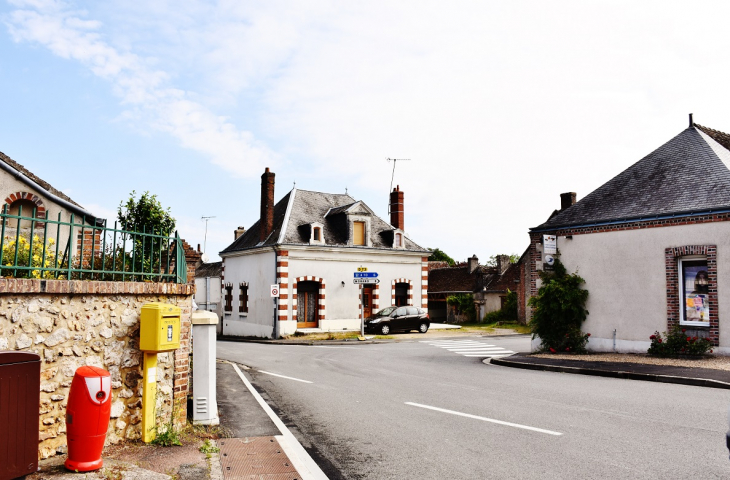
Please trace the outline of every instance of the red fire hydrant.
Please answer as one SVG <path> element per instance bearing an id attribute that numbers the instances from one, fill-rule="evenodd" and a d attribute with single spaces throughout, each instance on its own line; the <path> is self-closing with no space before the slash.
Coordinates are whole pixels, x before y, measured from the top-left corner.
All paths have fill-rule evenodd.
<path id="1" fill-rule="evenodd" d="M 111 380 L 109 372 L 101 368 L 90 366 L 85 366 L 77 369 L 71 385 L 66 413 L 68 456 L 65 465 L 67 469 L 80 472 L 96 470 L 102 467 L 103 463 L 101 456 L 109 423 L 111 410 Z"/>

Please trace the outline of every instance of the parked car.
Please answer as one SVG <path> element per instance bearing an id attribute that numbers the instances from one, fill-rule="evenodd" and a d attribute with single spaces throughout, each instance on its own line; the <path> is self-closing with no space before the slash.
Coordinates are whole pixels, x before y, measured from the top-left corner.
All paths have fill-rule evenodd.
<path id="1" fill-rule="evenodd" d="M 430 326 L 430 320 L 428 314 L 424 309 L 412 306 L 406 306 L 396 307 L 392 306 L 380 310 L 372 316 L 367 318 L 365 322 L 365 331 L 372 332 L 388 335 L 391 331 L 406 331 L 417 330 L 421 333 L 426 333 Z"/>

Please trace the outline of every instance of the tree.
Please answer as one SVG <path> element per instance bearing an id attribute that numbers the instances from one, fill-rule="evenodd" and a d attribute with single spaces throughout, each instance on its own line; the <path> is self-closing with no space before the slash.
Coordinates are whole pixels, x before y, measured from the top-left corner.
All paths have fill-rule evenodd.
<path id="1" fill-rule="evenodd" d="M 588 291 L 580 287 L 586 282 L 577 273 L 569 274 L 564 265 L 556 259 L 553 271 L 544 271 L 539 274 L 543 284 L 538 291 L 537 296 L 530 298 L 528 305 L 534 308 L 533 316 L 529 324 L 533 334 L 539 336 L 543 349 L 553 352 L 560 351 L 584 352 L 587 341 L 590 334 L 582 334 L 581 327 L 589 312 L 584 308 L 588 297 Z"/>
<path id="2" fill-rule="evenodd" d="M 120 202 L 117 217 L 120 223 L 121 228 L 128 231 L 151 233 L 166 236 L 171 235 L 174 230 L 176 222 L 174 218 L 171 216 L 169 207 L 165 210 L 155 195 L 151 194 L 147 191 L 142 194 L 138 201 L 136 198 L 136 192 L 132 191 L 126 204 Z"/>
<path id="3" fill-rule="evenodd" d="M 169 206 L 166 210 L 158 200 L 156 195 L 151 194 L 146 190 L 137 201 L 136 192 L 132 191 L 126 204 L 120 202 L 117 215 L 121 229 L 130 232 L 134 232 L 138 234 L 131 234 L 133 247 L 131 256 L 134 260 L 132 269 L 136 272 L 155 272 L 161 267 L 160 262 L 170 254 L 170 242 L 165 237 L 169 237 L 173 234 L 175 226 L 175 219 L 171 216 Z"/>
<path id="4" fill-rule="evenodd" d="M 428 250 L 432 252 L 428 259 L 430 261 L 446 261 L 449 266 L 454 267 L 455 263 L 454 259 L 449 256 L 438 248 L 433 249 L 429 248 Z"/>
<path id="5" fill-rule="evenodd" d="M 472 294 L 459 294 L 455 295 L 447 296 L 447 305 L 453 307 L 457 315 L 463 315 L 466 321 L 471 322 L 476 321 L 476 311 Z"/>

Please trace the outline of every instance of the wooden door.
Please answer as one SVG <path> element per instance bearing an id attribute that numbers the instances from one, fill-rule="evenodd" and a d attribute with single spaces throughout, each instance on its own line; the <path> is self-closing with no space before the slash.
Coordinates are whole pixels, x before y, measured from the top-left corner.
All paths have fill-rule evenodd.
<path id="1" fill-rule="evenodd" d="M 318 325 L 318 309 L 319 283 L 315 282 L 299 282 L 297 289 L 297 328 L 316 328 Z"/>
<path id="2" fill-rule="evenodd" d="M 363 306 L 364 318 L 368 318 L 368 317 L 372 316 L 372 307 L 373 291 L 373 287 L 369 286 L 364 286 L 362 296 L 363 294 Z"/>

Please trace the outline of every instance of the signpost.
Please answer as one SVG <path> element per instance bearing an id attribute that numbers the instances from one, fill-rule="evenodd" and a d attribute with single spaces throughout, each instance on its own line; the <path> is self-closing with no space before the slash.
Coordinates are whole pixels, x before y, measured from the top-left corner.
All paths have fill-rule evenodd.
<path id="1" fill-rule="evenodd" d="M 368 272 L 366 267 L 357 267 L 357 272 L 354 272 L 354 276 L 353 283 L 362 286 L 360 287 L 361 305 L 361 334 L 360 339 L 364 341 L 364 324 L 365 320 L 364 315 L 364 303 L 365 299 L 363 286 L 367 284 L 379 284 L 378 273 L 374 272 Z"/>
<path id="2" fill-rule="evenodd" d="M 277 300 L 280 294 L 280 289 L 278 284 L 274 284 L 270 286 L 270 294 L 273 300 L 274 308 L 274 338 L 277 339 L 279 338 L 279 328 L 277 314 Z"/>

